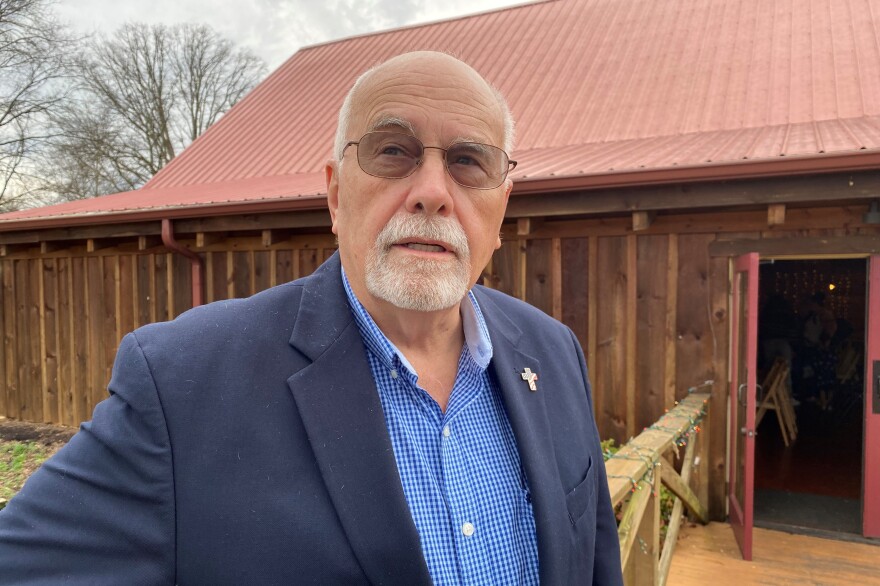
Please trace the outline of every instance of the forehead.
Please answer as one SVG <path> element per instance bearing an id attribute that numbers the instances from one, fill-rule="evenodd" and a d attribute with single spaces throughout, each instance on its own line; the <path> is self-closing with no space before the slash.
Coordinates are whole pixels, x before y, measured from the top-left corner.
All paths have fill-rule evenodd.
<path id="1" fill-rule="evenodd" d="M 350 133 L 358 136 L 364 132 L 390 126 L 413 132 L 425 142 L 443 144 L 456 140 L 471 140 L 501 146 L 503 142 L 503 117 L 500 105 L 486 83 L 474 71 L 450 63 L 418 64 L 403 64 L 381 68 L 366 81 L 354 97 Z"/>

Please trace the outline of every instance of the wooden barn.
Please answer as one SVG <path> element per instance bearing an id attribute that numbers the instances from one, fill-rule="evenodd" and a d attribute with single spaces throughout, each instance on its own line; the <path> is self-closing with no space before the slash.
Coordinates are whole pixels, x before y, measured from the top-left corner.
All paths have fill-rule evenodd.
<path id="1" fill-rule="evenodd" d="M 799 524 L 798 519 L 778 518 L 783 504 L 794 517 L 822 508 L 846 526 L 817 525 L 817 529 L 880 538 L 880 390 L 874 365 L 880 353 L 880 0 L 698 0 L 546 0 L 463 18 L 351 38 L 301 49 L 140 190 L 0 216 L 3 357 L 0 361 L 0 414 L 17 419 L 75 425 L 104 397 L 116 346 L 124 333 L 149 322 L 172 319 L 193 305 L 247 295 L 310 272 L 335 249 L 324 198 L 324 172 L 343 95 L 360 72 L 395 54 L 418 49 L 446 50 L 470 63 L 506 94 L 518 124 L 514 184 L 503 232 L 503 245 L 483 274 L 483 283 L 520 297 L 573 328 L 586 352 L 602 436 L 624 442 L 651 424 L 696 386 L 713 380 L 708 419 L 702 428 L 709 449 L 698 465 L 708 480 L 709 515 L 748 527 L 753 504 L 758 524 Z"/>

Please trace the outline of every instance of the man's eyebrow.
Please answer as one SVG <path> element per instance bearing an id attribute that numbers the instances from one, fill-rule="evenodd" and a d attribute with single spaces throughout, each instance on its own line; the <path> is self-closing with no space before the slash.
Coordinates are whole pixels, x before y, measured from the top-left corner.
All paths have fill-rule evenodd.
<path id="1" fill-rule="evenodd" d="M 399 117 L 390 115 L 382 115 L 368 126 L 367 132 L 370 132 L 380 130 L 403 130 L 414 136 L 416 134 L 413 126 L 409 121 Z"/>

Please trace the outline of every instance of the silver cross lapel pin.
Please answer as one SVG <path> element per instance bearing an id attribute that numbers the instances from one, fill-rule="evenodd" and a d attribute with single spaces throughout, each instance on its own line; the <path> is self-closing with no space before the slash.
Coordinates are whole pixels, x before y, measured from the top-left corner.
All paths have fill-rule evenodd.
<path id="1" fill-rule="evenodd" d="M 538 390 L 537 387 L 538 374 L 533 372 L 532 372 L 530 368 L 525 368 L 523 372 L 519 374 L 524 382 L 525 381 L 528 383 L 530 391 L 534 392 Z"/>

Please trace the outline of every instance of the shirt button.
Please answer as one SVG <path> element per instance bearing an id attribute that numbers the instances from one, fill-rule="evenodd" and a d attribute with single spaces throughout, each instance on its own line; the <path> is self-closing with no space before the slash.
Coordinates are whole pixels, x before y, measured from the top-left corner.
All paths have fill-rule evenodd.
<path id="1" fill-rule="evenodd" d="M 462 526 L 462 532 L 467 538 L 473 535 L 475 531 L 475 528 L 473 524 L 469 522 L 465 522 Z"/>
<path id="2" fill-rule="evenodd" d="M 444 437 L 448 437 L 451 435 L 451 431 L 448 425 L 447 425 L 443 427 L 442 433 Z"/>
<path id="3" fill-rule="evenodd" d="M 397 379 L 398 377 L 398 372 L 396 369 L 392 369 L 390 372 L 392 379 Z"/>

